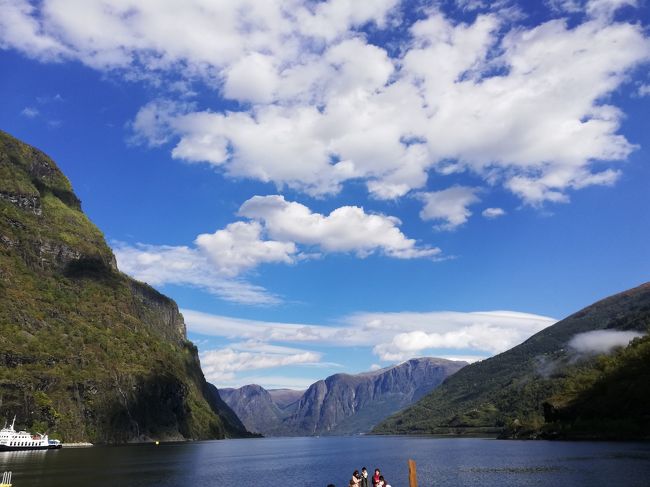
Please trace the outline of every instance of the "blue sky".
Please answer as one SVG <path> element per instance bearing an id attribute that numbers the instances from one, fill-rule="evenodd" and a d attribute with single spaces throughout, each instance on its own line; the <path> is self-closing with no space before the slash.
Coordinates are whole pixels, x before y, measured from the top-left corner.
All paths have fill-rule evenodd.
<path id="1" fill-rule="evenodd" d="M 648 4 L 642 0 L 563 0 L 532 2 L 348 0 L 268 2 L 185 1 L 179 9 L 175 2 L 2 0 L 0 24 L 0 128 L 48 152 L 69 176 L 87 214 L 102 229 L 116 253 L 120 269 L 174 297 L 185 314 L 190 336 L 199 346 L 205 375 L 220 387 L 256 382 L 269 387 L 302 387 L 333 372 L 357 372 L 423 355 L 479 359 L 510 348 L 540 329 L 598 299 L 646 281 L 650 270 L 650 180 L 648 118 L 650 107 Z"/>

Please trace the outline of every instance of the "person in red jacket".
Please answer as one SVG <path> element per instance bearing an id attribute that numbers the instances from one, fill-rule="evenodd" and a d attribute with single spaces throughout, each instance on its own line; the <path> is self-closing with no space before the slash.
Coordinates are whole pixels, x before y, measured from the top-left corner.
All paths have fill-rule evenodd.
<path id="1" fill-rule="evenodd" d="M 380 471 L 377 467 L 374 472 L 374 474 L 372 478 L 372 483 L 373 487 L 377 487 L 379 485 L 381 474 L 380 475 Z"/>

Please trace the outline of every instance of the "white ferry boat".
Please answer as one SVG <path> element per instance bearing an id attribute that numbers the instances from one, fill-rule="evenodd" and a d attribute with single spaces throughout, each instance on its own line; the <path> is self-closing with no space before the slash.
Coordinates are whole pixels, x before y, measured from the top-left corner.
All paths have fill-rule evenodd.
<path id="1" fill-rule="evenodd" d="M 10 427 L 5 427 L 0 430 L 0 451 L 40 450 L 61 448 L 62 444 L 59 440 L 49 440 L 47 434 L 32 434 L 25 431 L 16 431 L 14 428 L 16 418 L 15 417 Z"/>

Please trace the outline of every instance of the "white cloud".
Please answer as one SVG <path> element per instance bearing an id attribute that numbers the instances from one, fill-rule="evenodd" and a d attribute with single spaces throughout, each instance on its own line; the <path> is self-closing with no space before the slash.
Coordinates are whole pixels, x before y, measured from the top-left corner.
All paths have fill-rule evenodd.
<path id="1" fill-rule="evenodd" d="M 603 330 L 599 330 L 576 334 L 569 342 L 569 346 L 578 352 L 583 353 L 610 353 L 614 348 L 627 346 L 633 339 L 644 335 L 640 333 L 631 331 Z"/>
<path id="2" fill-rule="evenodd" d="M 380 250 L 388 256 L 399 258 L 433 257 L 441 253 L 439 248 L 418 248 L 414 240 L 406 238 L 398 228 L 400 221 L 396 218 L 378 214 L 368 214 L 361 207 L 345 206 L 336 209 L 326 216 L 312 211 L 307 207 L 299 203 L 286 201 L 282 195 L 255 196 L 244 203 L 238 212 L 242 216 L 261 221 L 270 237 L 277 240 L 294 242 L 305 245 L 317 246 L 323 252 L 353 252 L 362 256 L 369 254 L 376 250 Z"/>
<path id="3" fill-rule="evenodd" d="M 182 309 L 189 333 L 221 338 L 231 342 L 222 349 L 201 357 L 205 373 L 216 383 L 231 385 L 261 382 L 246 375 L 245 371 L 261 368 L 291 366 L 338 366 L 322 362 L 323 347 L 347 348 L 372 347 L 373 353 L 383 362 L 398 363 L 414 357 L 429 356 L 474 362 L 511 348 L 542 329 L 553 324 L 555 320 L 544 316 L 508 311 L 468 312 L 425 312 L 359 313 L 343 317 L 334 325 L 272 322 L 235 318 Z M 309 347 L 319 346 L 318 358 L 310 355 Z M 377 370 L 383 366 L 375 363 L 370 370 Z"/>
<path id="4" fill-rule="evenodd" d="M 28 118 L 33 118 L 37 117 L 40 113 L 38 109 L 33 107 L 26 107 L 21 111 L 21 115 Z"/>
<path id="5" fill-rule="evenodd" d="M 294 56 L 301 40 L 309 39 L 314 42 L 333 41 L 354 28 L 370 22 L 383 23 L 387 14 L 396 4 L 396 0 L 375 0 L 359 3 L 352 0 L 329 0 L 313 8 L 310 3 L 294 0 L 269 0 L 264 2 L 241 0 L 235 3 L 225 0 L 207 2 L 200 0 L 183 1 L 133 0 L 45 0 L 35 7 L 23 0 L 2 0 L 4 26 L 2 40 L 5 45 L 42 58 L 57 60 L 62 57 L 76 59 L 92 67 L 100 69 L 126 69 L 163 70 L 181 66 L 192 74 L 211 76 L 215 69 L 223 68 L 242 58 L 244 54 L 267 51 L 276 57 L 287 58 Z"/>
<path id="6" fill-rule="evenodd" d="M 294 76 L 306 76 L 312 89 L 305 94 L 305 83 L 295 83 L 296 89 L 277 96 L 289 106 L 265 105 L 246 112 L 220 114 L 205 112 L 190 113 L 177 120 L 175 133 L 181 137 L 173 156 L 223 165 L 228 173 L 289 186 L 315 195 L 338 191 L 342 182 L 354 178 L 364 178 L 373 196 L 393 199 L 425 184 L 429 169 L 442 173 L 469 171 L 502 184 L 530 204 L 567 201 L 566 189 L 615 182 L 619 172 L 610 168 L 598 173 L 590 169 L 593 160 L 623 160 L 635 148 L 616 132 L 623 114 L 601 100 L 625 80 L 626 70 L 648 58 L 649 44 L 635 26 L 624 24 L 604 25 L 593 20 L 570 30 L 562 21 L 552 21 L 528 31 L 516 30 L 500 39 L 495 33 L 499 23 L 493 16 L 481 16 L 472 26 L 454 25 L 438 15 L 416 24 L 412 30 L 417 42 L 405 54 L 399 71 L 385 54 L 376 56 L 371 67 L 350 71 L 345 61 L 336 69 L 325 60 L 309 63 L 286 74 L 289 88 Z M 331 47 L 329 51 L 379 50 L 356 40 Z M 500 58 L 487 61 L 488 54 L 496 44 L 504 51 Z M 485 75 L 499 65 L 508 68 L 505 75 Z M 621 42 L 630 48 L 623 57 L 618 55 Z M 377 71 L 377 77 L 361 77 L 361 73 Z M 340 79 L 341 83 L 313 81 L 320 79 Z M 540 57 L 541 49 L 550 49 L 551 55 Z M 398 73 L 396 81 L 387 81 L 391 72 Z M 360 57 L 370 63 L 374 57 L 367 55 Z"/>
<path id="7" fill-rule="evenodd" d="M 644 97 L 645 96 L 650 95 L 650 84 L 643 84 L 639 86 L 638 90 L 638 94 L 640 97 Z"/>
<path id="8" fill-rule="evenodd" d="M 353 347 L 370 346 L 381 360 L 395 362 L 426 354 L 436 349 L 444 349 L 444 356 L 450 356 L 449 350 L 457 350 L 456 356 L 473 357 L 477 359 L 507 350 L 544 328 L 553 324 L 556 320 L 544 316 L 508 311 L 470 312 L 436 312 L 360 313 L 342 318 L 341 324 L 332 326 L 308 324 L 280 323 L 238 319 L 183 309 L 183 314 L 190 332 L 206 335 L 223 337 L 232 340 L 247 340 L 252 342 L 317 344 L 321 346 Z"/>
<path id="9" fill-rule="evenodd" d="M 611 19 L 615 12 L 621 8 L 627 6 L 638 7 L 638 0 L 590 0 L 586 3 L 585 7 L 587 14 L 594 18 L 599 18 L 607 20 Z"/>
<path id="10" fill-rule="evenodd" d="M 218 271 L 205 255 L 193 248 L 182 246 L 148 245 L 144 244 L 129 245 L 121 242 L 113 242 L 113 248 L 120 270 L 139 280 L 146 282 L 154 286 L 160 286 L 168 284 L 174 284 L 198 287 L 229 301 L 245 304 L 270 305 L 279 303 L 280 299 L 263 288 L 238 279 L 230 279 Z"/>
<path id="11" fill-rule="evenodd" d="M 502 185 L 530 205 L 569 201 L 569 192 L 591 185 L 613 184 L 619 175 L 615 162 L 625 159 L 635 147 L 619 131 L 624 114 L 607 97 L 625 83 L 630 71 L 650 58 L 650 44 L 641 24 L 613 21 L 613 13 L 622 6 L 637 4 L 630 0 L 551 1 L 561 11 L 585 11 L 577 20 L 556 19 L 536 25 L 516 25 L 502 2 L 495 13 L 479 14 L 472 23 L 458 23 L 432 8 L 391 50 L 372 44 L 360 28 L 369 23 L 390 31 L 397 0 L 328 0 L 316 3 L 297 0 L 188 2 L 117 0 L 46 0 L 33 6 L 23 0 L 2 0 L 0 45 L 46 60 L 76 59 L 92 67 L 126 75 L 128 79 L 148 78 L 164 88 L 168 80 L 200 80 L 223 97 L 243 102 L 238 111 L 216 113 L 196 106 L 173 111 L 161 100 L 143 107 L 132 124 L 137 137 L 154 145 L 174 141 L 173 157 L 218 165 L 231 176 L 274 182 L 279 188 L 287 186 L 318 196 L 339 191 L 346 180 L 361 179 L 376 198 L 393 199 L 425 186 L 428 178 L 463 172 L 473 173 L 491 185 Z M 485 2 L 464 2 L 465 8 L 485 7 Z"/>
<path id="12" fill-rule="evenodd" d="M 441 191 L 422 193 L 418 193 L 417 197 L 425 203 L 423 208 L 420 213 L 420 217 L 424 220 L 442 220 L 444 223 L 435 226 L 441 230 L 453 230 L 465 223 L 473 213 L 467 208 L 471 205 L 480 201 L 476 194 L 479 189 L 470 187 L 458 186 L 452 187 Z"/>
<path id="13" fill-rule="evenodd" d="M 210 314 L 187 309 L 182 309 L 182 313 L 188 326 L 188 330 L 194 333 L 211 336 L 217 336 L 235 340 L 244 340 L 272 342 L 298 343 L 309 342 L 334 342 L 344 330 L 342 328 L 307 324 L 271 322 L 243 319 Z"/>
<path id="14" fill-rule="evenodd" d="M 322 355 L 315 352 L 297 350 L 272 353 L 261 351 L 239 351 L 232 348 L 224 348 L 205 351 L 200 353 L 201 366 L 208 381 L 220 381 L 232 379 L 237 372 L 265 369 L 287 366 L 302 365 L 318 362 Z"/>
<path id="15" fill-rule="evenodd" d="M 371 364 L 370 368 L 368 369 L 371 371 L 376 371 L 381 369 L 383 367 L 379 364 Z"/>
<path id="16" fill-rule="evenodd" d="M 0 10 L 2 14 L 0 18 L 0 49 L 15 48 L 20 50 L 29 56 L 46 60 L 56 60 L 68 52 L 66 48 L 46 32 L 41 23 L 35 16 L 38 9 L 26 0 L 0 0 Z"/>
<path id="17" fill-rule="evenodd" d="M 482 216 L 489 219 L 493 219 L 497 218 L 506 214 L 505 210 L 501 208 L 497 208 L 491 207 L 492 208 L 487 208 L 482 212 Z"/>
<path id="18" fill-rule="evenodd" d="M 549 326 L 555 322 L 552 318 L 531 314 L 507 311 L 465 313 L 449 312 L 417 313 L 377 313 L 354 316 L 354 323 L 365 323 L 365 328 L 380 333 L 392 330 L 392 336 L 388 340 L 384 334 L 382 339 L 373 349 L 374 353 L 383 360 L 403 360 L 417 355 L 421 355 L 423 351 L 433 349 L 454 349 L 460 352 L 471 350 L 480 353 L 496 354 L 504 351 L 516 345 L 533 334 Z"/>
<path id="19" fill-rule="evenodd" d="M 201 336 L 220 337 L 230 343 L 221 349 L 201 353 L 201 362 L 207 377 L 216 383 L 230 386 L 254 383 L 269 382 L 261 377 L 252 377 L 245 372 L 264 368 L 304 366 L 341 367 L 321 360 L 329 347 L 358 349 L 370 346 L 375 354 L 382 362 L 397 363 L 414 357 L 429 356 L 474 362 L 513 347 L 540 330 L 553 324 L 555 320 L 549 317 L 511 311 L 488 311 L 468 313 L 444 311 L 429 312 L 361 313 L 343 317 L 334 325 L 287 323 L 243 319 L 210 314 L 188 309 L 181 309 L 189 332 Z M 369 370 L 378 370 L 382 365 L 374 363 Z M 277 382 L 275 386 L 285 387 L 290 383 Z M 314 346 L 319 346 L 319 352 L 309 351 Z"/>
<path id="20" fill-rule="evenodd" d="M 217 272 L 224 276 L 231 277 L 238 275 L 244 271 L 264 263 L 293 263 L 296 252 L 296 243 L 285 241 L 262 240 L 262 224 L 254 222 L 238 222 L 232 223 L 212 234 L 202 234 L 197 237 L 195 242 L 198 248 L 207 256 L 214 266 Z"/>
<path id="21" fill-rule="evenodd" d="M 256 196 L 246 201 L 239 210 L 239 215 L 251 220 L 234 222 L 214 232 L 198 235 L 192 247 L 141 244 L 131 245 L 120 242 L 114 243 L 114 250 L 120 269 L 133 277 L 153 285 L 177 284 L 199 287 L 230 301 L 252 304 L 277 304 L 280 299 L 261 287 L 253 285 L 240 278 L 242 274 L 263 264 L 281 263 L 290 264 L 318 255 L 304 251 L 314 247 L 322 253 L 351 252 L 361 257 L 378 252 L 395 259 L 436 258 L 442 252 L 437 248 L 417 245 L 415 240 L 407 238 L 398 228 L 400 221 L 396 218 L 378 214 L 367 214 L 362 208 L 346 206 L 335 209 L 327 216 L 313 212 L 302 204 L 287 201 L 280 195 L 260 197 Z"/>
<path id="22" fill-rule="evenodd" d="M 226 72 L 226 80 L 224 84 L 224 95 L 228 98 L 257 103 L 269 102 L 273 100 L 273 96 L 279 81 L 276 69 L 274 65 L 274 60 L 271 56 L 258 53 L 252 53 L 247 56 L 235 62 Z"/>

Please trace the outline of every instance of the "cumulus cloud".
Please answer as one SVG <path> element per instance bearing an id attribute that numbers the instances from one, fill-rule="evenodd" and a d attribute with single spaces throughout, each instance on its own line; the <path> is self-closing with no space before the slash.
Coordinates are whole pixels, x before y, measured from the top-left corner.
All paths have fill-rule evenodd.
<path id="1" fill-rule="evenodd" d="M 280 298 L 272 294 L 264 288 L 239 279 L 229 278 L 218 270 L 207 257 L 195 248 L 184 246 L 172 246 L 139 244 L 131 245 L 121 242 L 113 242 L 113 248 L 120 270 L 139 280 L 146 282 L 154 286 L 162 286 L 168 284 L 175 284 L 196 287 L 207 291 L 225 300 L 244 304 L 265 305 L 273 305 L 280 303 Z"/>
<path id="2" fill-rule="evenodd" d="M 494 208 L 490 207 L 492 208 L 487 208 L 483 210 L 482 215 L 486 218 L 490 219 L 494 219 L 504 215 L 507 213 L 501 208 Z"/>
<path id="3" fill-rule="evenodd" d="M 293 263 L 297 249 L 295 243 L 287 241 L 262 240 L 262 226 L 257 222 L 235 222 L 212 234 L 201 234 L 196 239 L 196 245 L 207 256 L 219 273 L 228 277 L 237 275 L 246 270 L 264 263 Z"/>
<path id="4" fill-rule="evenodd" d="M 472 357 L 476 360 L 504 351 L 521 342 L 534 333 L 554 323 L 555 319 L 537 315 L 508 311 L 470 312 L 436 312 L 360 313 L 343 317 L 340 324 L 330 326 L 313 324 L 279 323 L 239 319 L 182 309 L 190 333 L 222 337 L 232 340 L 245 340 L 269 343 L 288 343 L 317 344 L 321 346 L 353 347 L 364 346 L 373 347 L 374 354 L 384 361 L 395 362 L 426 354 L 434 350 L 444 350 L 444 356 L 456 356 Z M 451 349 L 458 353 L 450 355 Z"/>
<path id="5" fill-rule="evenodd" d="M 220 349 L 210 350 L 200 353 L 201 367 L 208 381 L 222 381 L 232 379 L 237 372 L 273 368 L 277 367 L 315 363 L 320 360 L 321 354 L 313 352 L 295 349 L 289 349 L 284 346 L 282 350 L 268 351 L 251 350 L 247 351 L 237 350 L 231 347 Z"/>
<path id="6" fill-rule="evenodd" d="M 401 4 L 396 0 L 327 0 L 316 3 L 299 0 L 185 2 L 181 4 L 128 0 L 45 0 L 34 5 L 24 0 L 2 0 L 0 47 L 13 48 L 43 60 L 74 59 L 96 69 L 125 74 L 130 79 L 153 76 L 160 87 L 170 85 L 163 80 L 200 80 L 223 99 L 239 101 L 237 110 L 215 112 L 197 105 L 170 111 L 170 104 L 160 99 L 142 107 L 132 123 L 136 138 L 153 145 L 173 142 L 173 158 L 216 165 L 229 175 L 267 181 L 317 196 L 338 192 L 347 180 L 364 180 L 371 195 L 390 200 L 424 187 L 431 176 L 441 180 L 450 173 L 472 173 L 491 185 L 501 185 L 530 205 L 569 201 L 569 192 L 593 185 L 612 185 L 620 175 L 615 162 L 623 160 L 636 148 L 619 131 L 624 114 L 607 97 L 626 82 L 630 71 L 650 59 L 650 44 L 641 24 L 613 20 L 618 8 L 637 4 L 632 0 L 551 1 L 556 10 L 573 19 L 556 18 L 537 24 L 517 24 L 502 2 L 462 2 L 462 9 L 481 12 L 470 23 L 457 22 L 435 8 L 406 28 L 407 35 L 396 38 L 392 47 L 371 43 L 367 26 L 390 33 Z M 452 227 L 467 219 L 466 210 L 435 218 Z"/>
<path id="7" fill-rule="evenodd" d="M 508 349 L 555 322 L 552 318 L 513 311 L 464 312 L 425 312 L 359 313 L 342 317 L 334 325 L 259 321 L 211 314 L 188 309 L 182 309 L 189 332 L 200 336 L 217 337 L 228 342 L 224 347 L 202 353 L 201 362 L 207 377 L 220 385 L 240 385 L 246 383 L 272 383 L 273 379 L 249 375 L 249 371 L 271 368 L 292 367 L 337 366 L 322 361 L 328 347 L 347 348 L 371 347 L 378 359 L 386 364 L 395 364 L 414 357 L 429 355 L 455 360 L 474 362 Z M 276 387 L 285 387 L 293 381 L 274 383 Z M 370 370 L 378 370 L 383 365 L 373 364 Z M 309 350 L 317 345 L 319 352 Z"/>
<path id="8" fill-rule="evenodd" d="M 553 324 L 555 320 L 545 316 L 509 311 L 467 312 L 423 312 L 359 313 L 342 317 L 334 325 L 259 321 L 211 314 L 188 309 L 182 309 L 189 332 L 200 336 L 219 337 L 230 342 L 226 347 L 201 354 L 201 360 L 207 377 L 220 384 L 228 385 L 260 382 L 245 374 L 250 370 L 298 365 L 302 366 L 337 365 L 321 362 L 327 347 L 344 348 L 371 347 L 374 354 L 382 362 L 392 364 L 416 357 L 428 355 L 455 360 L 474 362 L 508 349 L 520 343 L 536 332 Z M 381 368 L 381 364 L 374 364 L 370 370 Z M 320 352 L 308 350 L 317 346 Z"/>
<path id="9" fill-rule="evenodd" d="M 199 287 L 230 301 L 252 304 L 276 304 L 280 299 L 261 287 L 253 285 L 241 278 L 242 274 L 263 264 L 291 264 L 314 255 L 303 250 L 314 248 L 323 253 L 350 252 L 362 257 L 378 252 L 389 257 L 402 259 L 435 258 L 442 252 L 438 248 L 418 245 L 415 240 L 407 238 L 398 228 L 400 221 L 393 217 L 377 214 L 369 214 L 359 207 L 343 206 L 326 215 L 313 212 L 306 206 L 299 203 L 286 201 L 281 195 L 256 196 L 246 201 L 239 210 L 239 215 L 250 220 L 234 222 L 217 231 L 198 235 L 193 246 L 170 246 L 162 245 L 114 243 L 114 250 L 120 269 L 135 278 L 156 285 L 175 284 Z"/>
<path id="10" fill-rule="evenodd" d="M 424 220 L 442 220 L 443 222 L 435 227 L 441 230 L 453 230 L 467 221 L 472 214 L 468 207 L 471 205 L 480 201 L 476 194 L 479 189 L 469 187 L 459 186 L 455 186 L 444 190 L 434 192 L 418 193 L 417 197 L 424 202 L 424 206 L 420 213 L 420 217 Z"/>
<path id="11" fill-rule="evenodd" d="M 469 171 L 492 183 L 498 182 L 530 204 L 568 201 L 567 190 L 614 183 L 620 174 L 616 168 L 592 171 L 593 162 L 623 160 L 635 147 L 617 133 L 623 113 L 602 100 L 625 80 L 627 71 L 648 59 L 649 43 L 637 26 L 591 20 L 572 28 L 559 19 L 527 30 L 519 28 L 501 36 L 499 19 L 493 15 L 482 15 L 471 25 L 453 23 L 438 13 L 411 26 L 414 41 L 400 59 L 391 59 L 378 47 L 357 39 L 330 46 L 322 58 L 310 59 L 278 73 L 284 91 L 245 112 L 216 113 L 201 111 L 185 114 L 173 122 L 175 135 L 181 139 L 172 153 L 175 157 L 220 165 L 231 175 L 255 178 L 315 194 L 336 193 L 344 181 L 355 178 L 365 179 L 370 193 L 379 198 L 396 198 L 425 185 L 430 171 L 441 174 Z M 365 54 L 357 57 L 373 66 L 351 66 L 347 53 L 356 50 Z M 619 45 L 625 44 L 629 50 L 620 56 Z M 491 58 L 496 49 L 502 55 Z M 493 74 L 497 66 L 503 74 Z"/>
<path id="12" fill-rule="evenodd" d="M 336 209 L 327 215 L 312 212 L 309 208 L 299 203 L 286 201 L 282 195 L 256 196 L 243 203 L 239 211 L 239 215 L 263 222 L 265 229 L 270 237 L 277 240 L 295 242 L 306 245 L 316 246 L 324 252 L 353 252 L 364 257 L 377 249 L 390 257 L 405 258 L 434 257 L 440 253 L 439 248 L 419 248 L 414 239 L 409 239 L 398 229 L 399 219 L 383 215 L 366 213 L 363 208 L 352 206 L 344 206 Z"/>
<path id="13" fill-rule="evenodd" d="M 630 331 L 604 330 L 599 330 L 576 334 L 569 342 L 570 347 L 580 353 L 610 353 L 614 348 L 627 346 L 633 339 L 643 336 L 641 333 Z"/>
<path id="14" fill-rule="evenodd" d="M 456 350 L 461 353 L 472 349 L 481 358 L 486 352 L 490 355 L 502 352 L 518 344 L 530 336 L 555 322 L 552 318 L 537 315 L 507 311 L 465 313 L 449 312 L 415 313 L 379 313 L 357 315 L 353 317 L 353 322 L 358 324 L 363 323 L 364 328 L 380 334 L 383 338 L 373 348 L 374 353 L 383 360 L 391 361 L 404 360 L 432 349 L 445 349 Z"/>

